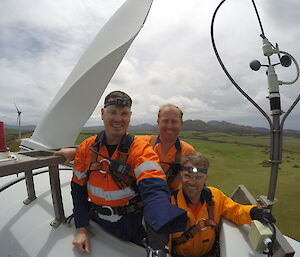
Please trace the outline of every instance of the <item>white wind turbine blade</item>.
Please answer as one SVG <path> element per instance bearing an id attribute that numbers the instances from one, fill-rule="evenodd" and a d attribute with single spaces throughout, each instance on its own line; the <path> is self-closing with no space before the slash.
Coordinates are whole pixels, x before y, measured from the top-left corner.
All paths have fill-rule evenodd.
<path id="1" fill-rule="evenodd" d="M 95 39 L 83 55 L 59 91 L 47 110 L 45 115 L 39 123 L 30 139 L 24 139 L 21 144 L 21 147 L 32 149 L 54 149 L 73 145 L 82 128 L 96 107 L 105 89 L 125 54 L 142 27 L 152 4 L 152 0 L 127 0 L 117 11 L 104 26 Z"/>
<path id="2" fill-rule="evenodd" d="M 15 102 L 14 103 L 14 104 L 18 114 L 18 116 L 20 116 L 21 112 L 18 108 Z"/>
<path id="3" fill-rule="evenodd" d="M 19 113 L 19 109 L 17 107 L 16 103 L 14 102 L 15 107 L 17 111 L 17 113 Z"/>

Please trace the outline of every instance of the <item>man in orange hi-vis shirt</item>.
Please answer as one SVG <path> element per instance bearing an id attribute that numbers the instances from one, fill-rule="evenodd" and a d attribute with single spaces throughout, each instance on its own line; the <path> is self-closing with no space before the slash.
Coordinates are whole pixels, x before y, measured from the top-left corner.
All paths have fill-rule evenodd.
<path id="1" fill-rule="evenodd" d="M 189 144 L 179 139 L 178 137 L 183 125 L 183 114 L 182 110 L 178 107 L 172 104 L 166 104 L 161 106 L 158 113 L 157 124 L 159 131 L 159 135 L 146 136 L 142 136 L 144 140 L 145 140 L 151 144 L 155 152 L 158 154 L 160 160 L 160 164 L 165 173 L 167 177 L 167 181 L 171 192 L 178 189 L 181 182 L 181 179 L 179 174 L 180 162 L 181 157 L 191 152 L 195 152 L 195 149 Z"/>
<path id="2" fill-rule="evenodd" d="M 101 110 L 101 117 L 103 121 L 105 130 L 98 134 L 98 136 L 91 137 L 82 142 L 76 151 L 73 169 L 73 176 L 71 184 L 74 209 L 74 218 L 77 231 L 73 244 L 79 252 L 90 253 L 90 242 L 88 233 L 86 228 L 89 224 L 90 218 L 116 236 L 122 239 L 131 241 L 141 245 L 143 237 L 147 234 L 147 243 L 152 249 L 150 254 L 158 254 L 163 257 L 167 255 L 168 234 L 180 231 L 186 226 L 186 212 L 171 204 L 166 177 L 160 166 L 158 157 L 149 144 L 140 138 L 132 136 L 126 133 L 130 121 L 132 100 L 126 93 L 119 91 L 112 91 L 105 99 L 104 106 Z M 146 234 L 142 225 L 142 217 L 144 217 L 146 228 Z"/>
<path id="3" fill-rule="evenodd" d="M 183 156 L 181 162 L 180 175 L 182 178 L 182 188 L 172 193 L 172 203 L 177 206 L 187 211 L 188 217 L 188 226 L 184 232 L 175 233 L 171 235 L 170 249 L 172 253 L 172 257 L 200 257 L 198 256 L 212 257 L 216 256 L 217 246 L 216 242 L 217 234 L 217 230 L 221 217 L 228 219 L 238 225 L 246 224 L 250 224 L 252 219 L 258 220 L 263 223 L 273 223 L 275 220 L 268 209 L 262 209 L 258 208 L 254 205 L 242 205 L 235 202 L 224 194 L 221 190 L 213 187 L 206 187 L 207 175 L 209 164 L 208 160 L 203 154 L 196 152 Z"/>

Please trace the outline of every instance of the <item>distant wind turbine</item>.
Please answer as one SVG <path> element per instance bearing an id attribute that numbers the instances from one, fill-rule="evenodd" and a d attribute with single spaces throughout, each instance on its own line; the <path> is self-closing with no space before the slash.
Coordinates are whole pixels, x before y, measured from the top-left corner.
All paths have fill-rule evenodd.
<path id="1" fill-rule="evenodd" d="M 19 135 L 19 139 L 21 139 L 21 113 L 22 113 L 18 108 L 15 102 L 14 104 L 17 111 L 17 119 L 18 129 Z"/>

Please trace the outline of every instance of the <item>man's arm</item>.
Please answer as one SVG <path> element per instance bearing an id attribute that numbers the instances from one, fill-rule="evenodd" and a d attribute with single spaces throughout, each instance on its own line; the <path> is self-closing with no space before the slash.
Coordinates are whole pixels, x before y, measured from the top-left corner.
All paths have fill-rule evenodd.
<path id="1" fill-rule="evenodd" d="M 88 196 L 86 184 L 87 175 L 86 175 L 88 158 L 88 154 L 90 142 L 95 139 L 88 139 L 81 144 L 76 152 L 76 154 L 73 169 L 73 175 L 71 183 L 71 192 L 73 203 L 73 207 L 74 218 L 76 229 L 76 234 L 75 238 L 72 243 L 76 249 L 80 252 L 90 253 L 90 242 L 88 234 L 86 228 L 89 224 L 89 217 L 90 205 L 88 201 Z"/>
<path id="2" fill-rule="evenodd" d="M 77 148 L 63 148 L 58 151 L 54 152 L 54 155 L 63 156 L 65 159 L 65 164 L 69 164 L 69 162 L 75 159 L 76 149 Z"/>
<path id="3" fill-rule="evenodd" d="M 250 211 L 256 205 L 242 205 L 238 203 L 237 203 L 227 196 L 220 190 L 216 188 L 212 187 L 208 187 L 211 191 L 213 196 L 213 200 L 215 204 L 215 214 L 217 214 L 217 218 L 216 222 L 218 223 L 221 216 L 222 216 L 238 225 L 249 224 L 251 224 L 252 218 L 251 220 Z"/>
<path id="4" fill-rule="evenodd" d="M 171 204 L 170 195 L 167 184 L 163 179 L 157 178 L 145 178 L 138 183 L 138 187 L 141 194 L 142 199 L 144 203 L 144 216 L 145 220 L 155 231 L 159 231 L 163 227 L 168 228 L 168 233 L 173 233 L 185 230 L 187 220 L 186 211 Z"/>
<path id="5" fill-rule="evenodd" d="M 159 158 L 150 145 L 140 138 L 135 138 L 131 146 L 128 159 L 128 162 L 134 170 L 134 174 L 136 178 L 139 191 L 144 204 L 144 214 L 145 222 L 149 224 L 156 232 L 168 224 L 173 223 L 174 226 L 169 226 L 171 231 L 169 233 L 180 231 L 185 228 L 187 220 L 186 212 L 176 206 L 171 205 L 170 196 L 165 174 L 159 164 Z"/>
<path id="6" fill-rule="evenodd" d="M 83 186 L 79 185 L 73 181 L 71 183 L 71 193 L 73 202 L 73 206 L 74 218 L 76 228 L 85 227 L 89 226 L 89 213 L 90 207 L 88 201 L 88 197 L 87 190 L 85 185 Z"/>

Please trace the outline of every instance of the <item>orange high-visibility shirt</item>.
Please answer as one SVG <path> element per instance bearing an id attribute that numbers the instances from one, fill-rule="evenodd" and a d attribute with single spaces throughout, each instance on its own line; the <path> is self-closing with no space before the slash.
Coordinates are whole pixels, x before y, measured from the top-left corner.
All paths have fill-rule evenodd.
<path id="1" fill-rule="evenodd" d="M 122 206 L 128 203 L 128 201 L 136 195 L 135 191 L 129 187 L 122 189 L 115 182 L 109 172 L 94 171 L 90 173 L 87 183 L 88 196 L 92 202 L 98 205 L 115 207 L 116 206 Z M 131 168 L 128 174 L 136 180 L 136 183 L 146 178 L 160 178 L 165 180 L 165 175 L 161 169 L 158 157 L 155 153 L 150 145 L 140 138 L 135 137 L 131 145 L 128 153 L 127 164 L 129 164 Z M 87 171 L 92 160 L 93 153 L 89 150 L 94 142 L 96 137 L 94 136 L 87 139 L 81 143 L 76 152 L 73 169 L 73 174 L 72 181 L 82 186 L 86 183 Z M 99 153 L 108 157 L 108 152 L 106 147 L 103 143 L 99 149 Z M 111 159 L 118 159 L 119 150 L 118 147 L 110 158 Z M 106 158 L 98 156 L 98 161 Z"/>
<path id="2" fill-rule="evenodd" d="M 230 198 L 226 196 L 223 192 L 216 188 L 212 187 L 208 187 L 211 191 L 213 196 L 214 208 L 214 214 L 213 221 L 218 225 L 220 221 L 221 217 L 223 217 L 239 225 L 247 224 L 251 224 L 251 220 L 250 211 L 255 205 L 242 205 L 235 202 Z M 177 254 L 183 257 L 198 257 L 203 255 L 209 252 L 214 244 L 215 238 L 216 236 L 215 229 L 209 226 L 204 230 L 199 232 L 192 238 L 188 240 L 184 243 L 177 245 L 175 250 Z M 209 219 L 208 209 L 207 209 L 206 201 L 203 205 L 202 203 L 196 216 L 190 208 L 189 208 L 183 193 L 183 189 L 180 189 L 177 195 L 177 206 L 187 211 L 189 228 L 194 225 L 202 218 Z M 171 234 L 171 239 L 175 238 L 180 236 L 183 232 Z M 176 205 L 175 197 L 172 195 L 172 204 Z"/>

